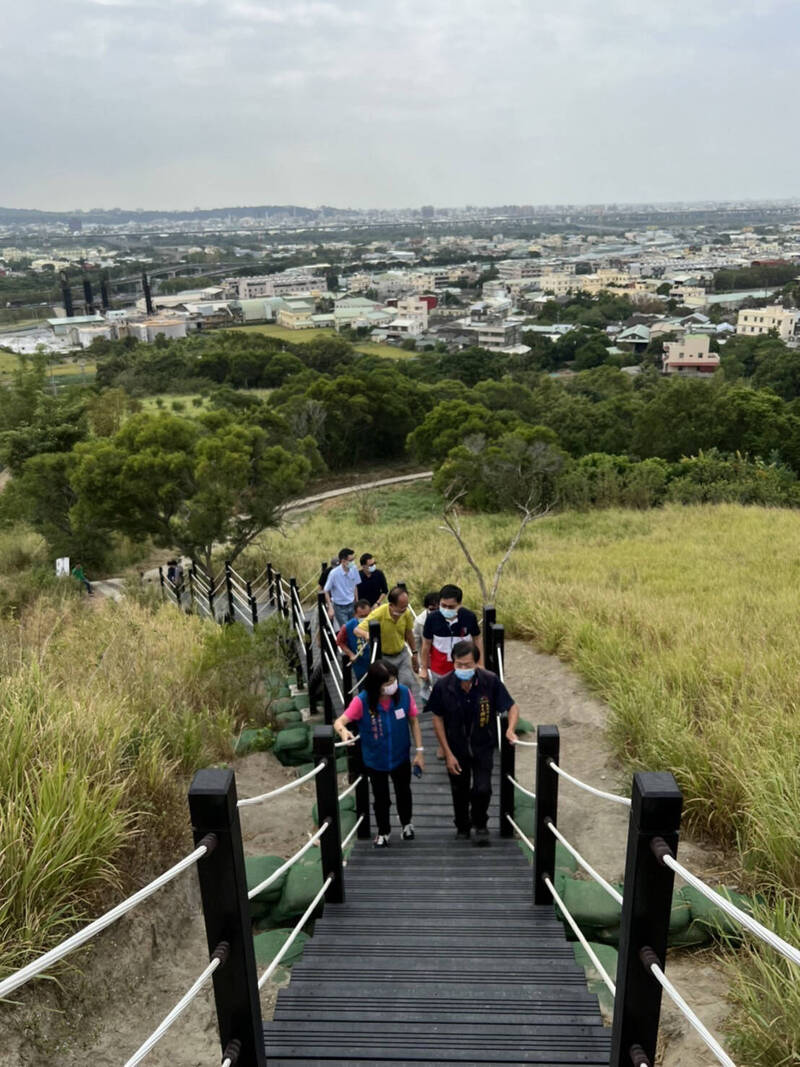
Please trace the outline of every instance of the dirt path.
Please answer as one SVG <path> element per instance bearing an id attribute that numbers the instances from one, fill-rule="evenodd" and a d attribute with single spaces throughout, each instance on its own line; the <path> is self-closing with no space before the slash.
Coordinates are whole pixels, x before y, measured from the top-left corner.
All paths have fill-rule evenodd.
<path id="1" fill-rule="evenodd" d="M 573 775 L 603 790 L 629 792 L 629 776 L 625 774 L 612 754 L 604 733 L 609 709 L 592 695 L 569 667 L 554 657 L 540 654 L 522 642 L 508 642 L 506 650 L 506 674 L 511 694 L 517 699 L 523 716 L 534 723 L 558 725 L 561 742 L 560 764 Z M 559 788 L 559 829 L 600 873 L 612 881 L 623 879 L 627 829 L 627 809 L 613 803 L 596 799 L 563 781 Z M 668 973 L 708 1028 L 724 1043 L 723 1025 L 728 1009 L 723 968 L 710 952 L 675 951 L 669 954 Z M 659 1062 L 665 1067 L 709 1067 L 717 1062 L 684 1020 L 665 998 L 662 1008 L 662 1057 Z M 713 878 L 723 871 L 722 856 L 705 845 L 683 839 L 681 843 L 681 860 L 700 875 Z M 523 785 L 533 788 L 536 749 L 517 749 L 517 776 Z"/>
<path id="2" fill-rule="evenodd" d="M 119 1067 L 203 970 L 207 952 L 195 875 L 191 871 L 100 937 L 82 958 L 83 978 L 69 978 L 62 995 L 42 983 L 25 992 L 20 1009 L 0 1010 L 0 1063 L 15 1063 L 27 1067 Z M 506 654 L 508 684 L 525 717 L 536 723 L 555 723 L 561 731 L 563 765 L 574 774 L 600 787 L 613 788 L 625 780 L 605 741 L 606 707 L 590 695 L 568 666 L 519 642 L 508 642 Z M 613 880 L 623 873 L 626 832 L 626 809 L 606 802 L 586 803 L 586 795 L 566 784 L 560 791 L 559 828 L 601 872 Z M 270 802 L 243 810 L 245 851 L 250 854 L 273 853 L 288 856 L 306 841 L 311 825 L 312 786 L 304 786 Z M 216 1061 L 216 1024 L 211 996 L 200 996 L 146 1060 L 148 1067 L 204 1067 Z M 669 971 L 710 1029 L 720 1037 L 726 1010 L 723 973 L 709 953 L 677 953 L 670 956 Z M 667 1006 L 663 1016 L 663 1067 L 705 1067 L 713 1062 L 680 1017 Z M 236 762 L 238 794 L 248 796 L 276 787 L 294 776 L 270 755 L 258 754 Z M 701 873 L 712 873 L 709 864 L 718 858 L 699 846 L 684 841 L 681 857 Z M 535 749 L 518 749 L 517 774 L 523 784 L 532 785 Z M 264 1017 L 270 1018 L 277 987 L 268 985 L 261 1000 Z"/>

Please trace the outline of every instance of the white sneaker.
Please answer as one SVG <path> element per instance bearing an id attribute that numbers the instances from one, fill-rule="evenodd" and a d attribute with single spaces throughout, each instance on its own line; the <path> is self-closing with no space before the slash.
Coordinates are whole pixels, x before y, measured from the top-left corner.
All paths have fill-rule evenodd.
<path id="1" fill-rule="evenodd" d="M 390 834 L 383 835 L 379 833 L 374 840 L 373 844 L 375 848 L 384 848 L 389 847 L 390 843 Z"/>
<path id="2" fill-rule="evenodd" d="M 415 837 L 415 833 L 414 828 L 412 822 L 403 826 L 402 831 L 402 836 L 403 840 L 413 840 Z"/>

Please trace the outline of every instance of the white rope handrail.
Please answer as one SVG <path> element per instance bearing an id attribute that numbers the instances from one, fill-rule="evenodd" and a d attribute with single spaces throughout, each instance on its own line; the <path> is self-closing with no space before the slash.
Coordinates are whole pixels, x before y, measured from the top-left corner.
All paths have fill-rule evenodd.
<path id="1" fill-rule="evenodd" d="M 334 744 L 334 748 L 350 747 L 356 744 L 360 739 L 360 735 L 355 735 L 351 740 L 347 741 L 339 741 Z"/>
<path id="2" fill-rule="evenodd" d="M 506 818 L 520 837 L 525 843 L 532 853 L 535 853 L 535 846 L 513 819 L 510 814 L 506 813 Z"/>
<path id="3" fill-rule="evenodd" d="M 519 783 L 509 774 L 507 774 L 506 777 L 511 782 L 514 787 L 524 794 L 535 800 L 536 798 L 535 793 L 529 790 L 524 787 Z"/>
<path id="4" fill-rule="evenodd" d="M 365 816 L 362 814 L 357 820 L 353 827 L 343 840 L 341 844 L 343 849 L 349 844 L 352 838 L 356 833 L 359 827 L 364 820 Z"/>
<path id="5" fill-rule="evenodd" d="M 499 646 L 495 649 L 498 665 L 498 676 L 504 684 L 504 665 L 502 648 Z"/>
<path id="6" fill-rule="evenodd" d="M 593 868 L 559 831 L 550 819 L 546 819 L 545 824 L 550 831 L 575 859 L 578 863 L 621 907 L 623 901 L 623 896 Z"/>
<path id="7" fill-rule="evenodd" d="M 655 961 L 645 965 L 689 1023 L 700 1036 L 719 1062 L 727 1067 L 736 1067 L 735 1063 L 727 1054 L 707 1028 L 689 1006 L 675 987 L 669 980 Z"/>
<path id="8" fill-rule="evenodd" d="M 616 996 L 616 987 L 574 919 L 566 908 L 562 899 L 555 889 L 549 877 L 545 875 L 543 880 L 552 896 L 601 977 L 613 996 Z"/>
<path id="9" fill-rule="evenodd" d="M 303 846 L 288 860 L 274 872 L 264 880 L 253 888 L 248 891 L 248 899 L 251 900 L 274 882 L 284 873 L 288 870 L 311 848 L 317 843 L 329 827 L 330 823 L 327 819 L 316 833 L 310 837 L 309 841 Z"/>
<path id="10" fill-rule="evenodd" d="M 299 778 L 266 793 L 249 798 L 243 798 L 238 800 L 237 807 L 241 808 L 257 804 L 272 798 L 302 785 L 306 782 L 315 777 L 324 767 L 324 761 L 321 761 L 317 766 Z"/>
<path id="11" fill-rule="evenodd" d="M 569 774 L 561 768 L 551 758 L 547 764 L 559 775 L 578 787 L 598 797 L 612 801 L 627 807 L 631 807 L 631 799 L 600 790 L 580 780 Z"/>
<path id="12" fill-rule="evenodd" d="M 331 675 L 331 676 L 339 698 L 342 704 L 343 709 L 347 706 L 347 702 L 342 691 L 342 687 L 335 673 Z"/>
<path id="13" fill-rule="evenodd" d="M 333 624 L 326 610 L 325 612 L 322 613 L 325 621 L 327 625 L 327 629 L 335 644 L 336 637 L 337 635 L 334 629 Z"/>
<path id="14" fill-rule="evenodd" d="M 359 775 L 338 797 L 338 801 L 340 802 L 352 793 L 363 780 L 363 775 Z"/>
<path id="15" fill-rule="evenodd" d="M 538 742 L 534 741 L 533 742 L 521 740 L 518 737 L 514 744 L 526 747 L 538 747 Z"/>
<path id="16" fill-rule="evenodd" d="M 282 947 L 263 974 L 258 978 L 258 987 L 260 990 L 274 972 L 282 959 L 286 954 L 304 925 L 333 881 L 332 874 L 326 880 L 298 922 Z"/>
<path id="17" fill-rule="evenodd" d="M 343 677 L 342 669 L 336 655 L 336 647 L 335 643 L 330 637 L 327 631 L 323 631 L 323 635 L 327 642 L 327 646 L 329 650 L 329 660 L 335 668 L 335 674 L 339 677 L 340 681 Z"/>
<path id="18" fill-rule="evenodd" d="M 209 834 L 196 849 L 147 885 L 57 946 L 0 982 L 0 1000 L 88 941 L 123 915 L 130 911 L 197 862 L 216 847 L 217 840 L 215 835 Z"/>
<path id="19" fill-rule="evenodd" d="M 305 582 L 302 586 L 296 587 L 298 594 L 306 589 L 310 585 L 316 581 L 316 578 L 312 576 L 312 577 Z"/>
<path id="20" fill-rule="evenodd" d="M 370 660 L 370 666 L 376 661 L 378 650 L 378 644 L 374 642 L 371 649 Z"/>
<path id="21" fill-rule="evenodd" d="M 800 967 L 800 951 L 717 892 L 713 890 L 679 863 L 670 852 L 663 853 L 657 850 L 657 858 L 681 877 L 690 885 L 746 929 L 796 965 Z"/>
<path id="22" fill-rule="evenodd" d="M 153 1048 L 190 1004 L 196 998 L 203 986 L 213 974 L 227 959 L 228 951 L 228 945 L 223 943 L 217 948 L 211 961 L 187 992 L 162 1021 L 149 1037 L 125 1063 L 125 1067 L 136 1067 Z"/>

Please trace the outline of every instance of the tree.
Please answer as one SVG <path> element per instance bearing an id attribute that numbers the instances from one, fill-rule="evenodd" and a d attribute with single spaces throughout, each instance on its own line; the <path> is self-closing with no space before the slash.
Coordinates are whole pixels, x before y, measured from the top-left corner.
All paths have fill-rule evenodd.
<path id="1" fill-rule="evenodd" d="M 459 400 L 441 402 L 429 412 L 423 421 L 408 437 L 407 448 L 421 462 L 441 462 L 451 449 L 463 443 L 465 439 L 473 435 L 481 435 L 485 437 L 499 436 L 505 428 L 501 419 L 482 405 Z"/>
<path id="2" fill-rule="evenodd" d="M 547 514 L 556 503 L 555 487 L 557 476 L 565 461 L 554 434 L 544 427 L 521 427 L 492 444 L 476 441 L 454 450 L 437 473 L 435 484 L 442 489 L 444 500 L 443 511 L 444 529 L 454 537 L 478 580 L 484 605 L 495 602 L 503 571 L 530 522 Z M 495 569 L 490 587 L 467 544 L 460 522 L 460 503 L 480 499 L 492 510 L 513 510 L 519 513 L 520 521 Z"/>
<path id="3" fill-rule="evenodd" d="M 69 481 L 77 499 L 71 515 L 84 524 L 90 520 L 137 538 L 151 536 L 162 547 L 178 546 L 189 555 L 201 557 L 209 568 L 214 545 L 225 543 L 231 560 L 236 558 L 264 529 L 280 525 L 282 503 L 301 491 L 311 471 L 311 462 L 302 450 L 303 442 L 294 451 L 270 441 L 268 433 L 259 426 L 242 424 L 222 410 L 198 420 L 167 416 L 138 415 L 131 418 L 113 438 L 83 443 L 75 449 L 74 465 Z"/>

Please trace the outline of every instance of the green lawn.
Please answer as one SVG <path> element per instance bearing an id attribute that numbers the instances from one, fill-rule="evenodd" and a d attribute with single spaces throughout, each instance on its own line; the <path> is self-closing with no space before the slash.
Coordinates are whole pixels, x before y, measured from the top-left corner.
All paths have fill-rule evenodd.
<path id="1" fill-rule="evenodd" d="M 333 328 L 293 330 L 271 324 L 247 325 L 236 329 L 260 333 L 293 343 L 307 343 L 320 338 L 334 337 L 339 336 Z M 366 341 L 354 342 L 356 350 L 365 354 L 370 354 L 393 359 L 403 359 L 415 354 L 390 345 Z"/>
<path id="2" fill-rule="evenodd" d="M 82 377 L 83 380 L 90 380 L 96 372 L 96 364 L 92 361 L 87 360 L 83 362 L 79 361 L 61 363 L 55 362 L 48 365 L 48 377 L 52 376 L 57 382 L 67 378 Z M 16 371 L 19 365 L 19 357 L 14 353 L 0 350 L 0 378 L 8 377 Z"/>

